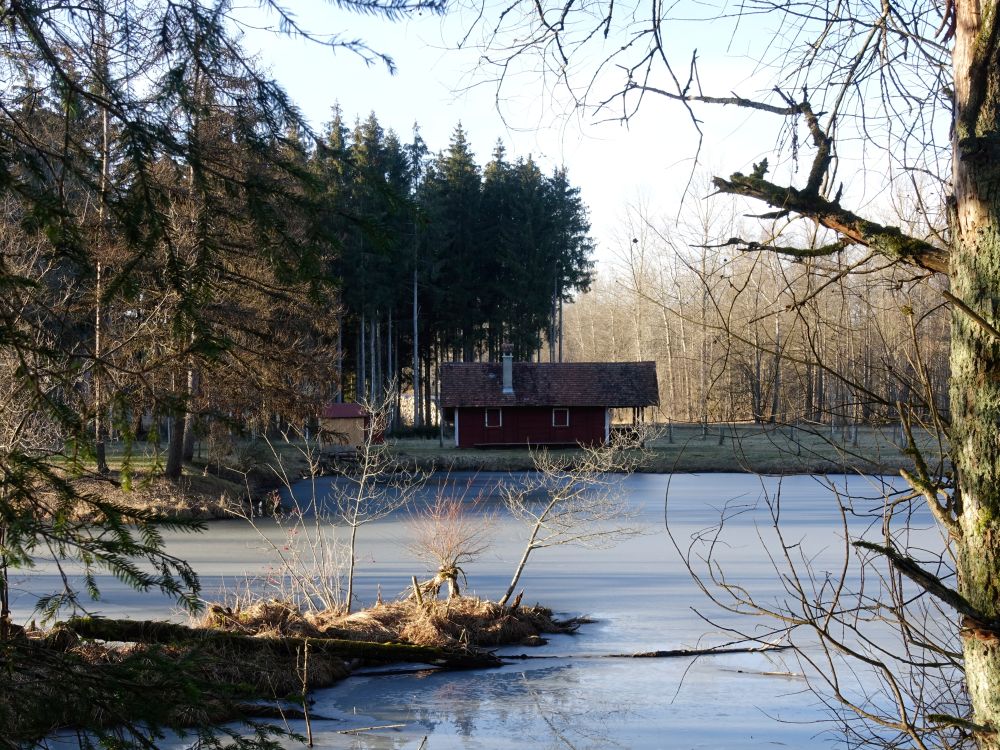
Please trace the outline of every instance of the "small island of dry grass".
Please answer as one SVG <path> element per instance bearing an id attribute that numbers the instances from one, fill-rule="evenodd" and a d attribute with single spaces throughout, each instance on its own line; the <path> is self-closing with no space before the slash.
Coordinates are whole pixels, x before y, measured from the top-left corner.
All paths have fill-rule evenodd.
<path id="1" fill-rule="evenodd" d="M 258 602 L 241 609 L 212 605 L 198 626 L 247 635 L 272 637 L 327 638 L 376 643 L 402 643 L 444 649 L 475 647 L 492 647 L 515 644 L 535 646 L 544 643 L 544 635 L 575 632 L 583 620 L 575 619 L 563 621 L 554 619 L 552 611 L 539 605 L 525 606 L 507 606 L 476 597 L 463 596 L 444 600 L 435 599 L 418 602 L 413 598 L 387 603 L 379 603 L 368 609 L 348 614 L 328 611 L 303 613 L 288 603 L 275 600 Z"/>
<path id="2" fill-rule="evenodd" d="M 234 719 L 276 715 L 295 716 L 308 690 L 331 686 L 362 666 L 414 663 L 437 669 L 490 668 L 503 663 L 486 648 L 507 645 L 542 645 L 546 634 L 575 632 L 581 620 L 560 621 L 542 606 L 507 606 L 473 597 L 459 597 L 448 600 L 400 600 L 350 614 L 335 612 L 304 613 L 290 603 L 271 599 L 239 607 L 212 606 L 191 626 L 165 622 L 76 617 L 49 630 L 22 630 L 15 640 L 18 648 L 32 654 L 30 674 L 15 674 L 1 701 L 16 701 L 21 722 L 14 729 L 19 740 L 33 740 L 65 727 L 99 730 L 116 725 L 146 722 L 168 727 L 202 726 Z M 95 698 L 103 684 L 121 679 L 124 674 L 136 690 L 113 709 Z"/>

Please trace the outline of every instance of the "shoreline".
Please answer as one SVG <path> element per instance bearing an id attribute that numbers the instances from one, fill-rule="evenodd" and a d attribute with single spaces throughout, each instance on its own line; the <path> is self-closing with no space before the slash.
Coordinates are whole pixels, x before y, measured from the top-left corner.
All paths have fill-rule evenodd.
<path id="1" fill-rule="evenodd" d="M 256 457 L 241 468 L 225 463 L 199 459 L 185 464 L 183 477 L 175 483 L 156 475 L 155 468 L 139 470 L 127 479 L 117 470 L 104 477 L 90 476 L 76 480 L 82 494 L 96 494 L 129 507 L 155 511 L 170 519 L 214 521 L 240 517 L 262 507 L 265 513 L 274 502 L 274 492 L 306 479 L 320 466 L 317 476 L 328 477 L 351 473 L 351 462 L 340 463 L 330 454 L 306 459 L 301 446 L 288 445 Z M 868 439 L 858 446 L 831 443 L 825 436 L 808 435 L 814 442 L 779 443 L 773 434 L 749 433 L 728 435 L 721 445 L 717 435 L 704 440 L 700 435 L 670 443 L 662 439 L 648 449 L 649 454 L 633 473 L 642 474 L 712 474 L 731 473 L 779 476 L 841 474 L 898 475 L 901 469 L 913 470 L 914 458 L 894 444 Z M 453 472 L 488 473 L 535 472 L 533 455 L 527 449 L 457 449 L 439 446 L 437 439 L 408 439 L 393 440 L 394 471 L 443 476 Z M 571 463 L 578 454 L 574 449 L 556 449 L 551 452 Z"/>

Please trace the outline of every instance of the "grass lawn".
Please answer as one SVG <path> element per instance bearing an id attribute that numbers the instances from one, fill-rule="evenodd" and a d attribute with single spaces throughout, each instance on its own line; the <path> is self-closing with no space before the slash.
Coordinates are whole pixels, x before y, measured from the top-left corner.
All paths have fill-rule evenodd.
<path id="1" fill-rule="evenodd" d="M 896 473 L 901 468 L 911 467 L 914 461 L 892 440 L 900 438 L 892 427 L 881 428 L 861 427 L 855 434 L 821 425 L 786 426 L 742 424 L 709 425 L 706 432 L 701 425 L 674 426 L 649 443 L 652 454 L 641 470 L 649 472 L 672 472 L 753 471 L 764 473 L 860 472 L 871 473 Z M 533 467 L 528 449 L 456 449 L 446 438 L 442 448 L 437 439 L 401 438 L 392 443 L 401 459 L 413 459 L 424 468 L 496 471 L 528 470 Z M 929 433 L 915 435 L 926 462 L 933 467 L 941 458 L 941 448 Z M 573 456 L 572 449 L 557 449 L 555 453 Z"/>

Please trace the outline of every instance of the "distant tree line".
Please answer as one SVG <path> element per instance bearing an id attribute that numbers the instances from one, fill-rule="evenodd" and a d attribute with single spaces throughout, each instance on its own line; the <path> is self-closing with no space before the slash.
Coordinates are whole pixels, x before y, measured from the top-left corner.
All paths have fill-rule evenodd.
<path id="1" fill-rule="evenodd" d="M 90 439 L 73 442 L 84 456 L 93 450 L 99 470 L 106 470 L 106 442 L 113 434 L 144 438 L 165 445 L 163 472 L 176 479 L 199 439 L 224 445 L 244 429 L 261 430 L 288 422 L 307 423 L 325 403 L 338 400 L 392 401 L 397 424 L 404 391 L 416 393 L 406 416 L 416 424 L 432 422 L 436 367 L 443 360 L 496 357 L 505 340 L 525 359 L 558 335 L 563 303 L 590 283 L 592 246 L 586 208 L 563 169 L 546 176 L 530 157 L 509 160 L 501 144 L 486 167 L 479 167 L 460 125 L 445 150 L 432 156 L 416 129 L 409 145 L 382 128 L 374 114 L 347 129 L 338 107 L 321 135 L 313 136 L 278 90 L 224 47 L 190 39 L 192 59 L 172 67 L 162 56 L 136 57 L 142 46 L 120 53 L 126 30 L 108 20 L 91 28 L 79 47 L 52 51 L 64 82 L 59 86 L 39 85 L 28 75 L 10 93 L 3 135 L 7 183 L 0 216 L 7 348 L 2 351 L 3 409 L 17 415 L 41 398 L 51 419 L 38 427 L 38 440 L 56 450 L 69 431 L 59 415 L 79 420 Z M 143 72 L 154 82 L 136 101 L 127 101 L 120 88 Z M 94 56 L 75 73 L 72 58 Z"/>
<path id="2" fill-rule="evenodd" d="M 708 424 L 715 422 L 810 423 L 848 432 L 856 425 L 899 424 L 901 403 L 909 415 L 932 426 L 948 414 L 950 322 L 936 285 L 860 251 L 833 259 L 788 261 L 772 253 L 735 252 L 724 243 L 737 234 L 734 206 L 716 198 L 701 205 L 683 221 L 662 223 L 634 210 L 627 218 L 615 261 L 566 312 L 566 357 L 576 360 L 653 360 L 657 363 L 662 420 Z"/>

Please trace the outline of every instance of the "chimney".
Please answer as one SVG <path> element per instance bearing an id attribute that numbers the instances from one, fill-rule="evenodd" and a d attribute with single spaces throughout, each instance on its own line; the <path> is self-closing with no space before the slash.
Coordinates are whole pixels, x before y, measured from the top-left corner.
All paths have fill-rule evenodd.
<path id="1" fill-rule="evenodd" d="M 505 395 L 513 395 L 513 366 L 512 345 L 505 342 L 502 346 L 502 393 Z"/>

